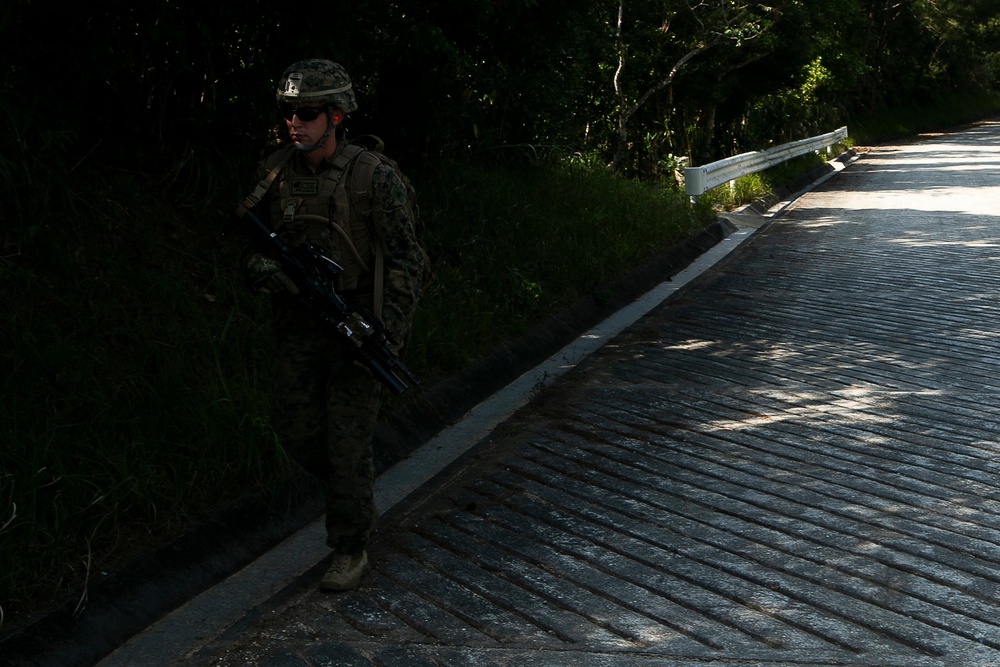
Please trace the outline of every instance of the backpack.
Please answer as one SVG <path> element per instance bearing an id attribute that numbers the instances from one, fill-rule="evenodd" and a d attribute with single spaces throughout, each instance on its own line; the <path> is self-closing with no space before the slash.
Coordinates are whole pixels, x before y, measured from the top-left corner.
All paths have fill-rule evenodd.
<path id="1" fill-rule="evenodd" d="M 371 209 L 371 193 L 369 187 L 374 170 L 378 162 L 393 169 L 400 178 L 406 190 L 407 204 L 420 250 L 423 257 L 423 273 L 421 281 L 421 292 L 425 291 L 433 279 L 431 259 L 424 245 L 425 223 L 420 217 L 416 191 L 409 179 L 402 171 L 394 160 L 383 153 L 384 143 L 377 135 L 361 135 L 349 142 L 341 156 L 349 163 L 354 163 L 353 167 L 348 164 L 344 171 L 350 171 L 354 196 L 351 206 L 360 206 L 359 210 L 367 214 Z M 376 230 L 376 235 L 380 235 L 380 230 Z"/>
<path id="2" fill-rule="evenodd" d="M 349 215 L 367 218 L 372 209 L 370 184 L 376 167 L 381 164 L 391 167 L 399 176 L 405 188 L 408 207 L 423 260 L 423 273 L 421 277 L 421 292 L 425 291 L 433 279 L 432 261 L 423 243 L 424 224 L 419 215 L 416 190 L 394 160 L 382 153 L 384 142 L 376 135 L 362 135 L 347 144 L 338 154 L 324 184 L 321 196 L 346 197 L 346 180 L 342 176 L 349 174 L 352 196 L 349 205 Z M 264 163 L 268 173 L 240 205 L 248 209 L 256 205 L 269 189 L 283 168 L 295 153 L 297 149 L 292 145 L 275 151 Z M 381 316 L 384 250 L 382 230 L 375 228 L 375 262 L 374 275 L 376 280 L 374 311 L 377 317 Z M 349 237 L 344 235 L 347 244 L 355 257 L 360 258 Z M 335 230 L 344 233 L 338 224 L 332 224 Z"/>

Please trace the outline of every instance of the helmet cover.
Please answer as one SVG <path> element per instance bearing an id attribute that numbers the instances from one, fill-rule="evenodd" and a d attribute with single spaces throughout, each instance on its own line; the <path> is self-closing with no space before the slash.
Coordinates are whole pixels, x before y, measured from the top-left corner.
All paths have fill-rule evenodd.
<path id="1" fill-rule="evenodd" d="M 319 102 L 338 109 L 348 114 L 358 109 L 350 78 L 345 69 L 337 63 L 322 59 L 310 59 L 297 62 L 287 68 L 281 77 L 276 95 L 278 103 L 287 103 L 295 105 L 308 102 Z"/>

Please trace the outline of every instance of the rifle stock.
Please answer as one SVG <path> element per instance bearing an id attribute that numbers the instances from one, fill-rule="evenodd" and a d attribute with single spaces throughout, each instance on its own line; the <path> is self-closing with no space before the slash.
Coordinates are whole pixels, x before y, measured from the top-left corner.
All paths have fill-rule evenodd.
<path id="1" fill-rule="evenodd" d="M 327 326 L 344 342 L 347 352 L 355 359 L 366 366 L 394 395 L 401 395 L 408 387 L 419 384 L 419 380 L 388 347 L 395 343 L 383 323 L 370 313 L 353 308 L 333 287 L 334 278 L 344 269 L 322 253 L 321 249 L 307 241 L 295 246 L 288 245 L 252 211 L 241 205 L 233 215 L 235 229 L 249 238 L 259 251 L 279 258 L 284 272 L 300 290 L 297 297 Z"/>

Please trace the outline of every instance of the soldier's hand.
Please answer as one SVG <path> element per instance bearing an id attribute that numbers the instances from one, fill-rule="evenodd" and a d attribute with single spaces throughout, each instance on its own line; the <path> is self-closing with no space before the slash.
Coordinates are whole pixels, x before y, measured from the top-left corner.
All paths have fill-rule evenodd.
<path id="1" fill-rule="evenodd" d="M 249 284 L 253 290 L 260 293 L 269 294 L 286 291 L 294 295 L 299 293 L 299 289 L 287 275 L 281 271 L 279 261 L 258 253 L 249 256 L 246 261 L 246 273 Z"/>

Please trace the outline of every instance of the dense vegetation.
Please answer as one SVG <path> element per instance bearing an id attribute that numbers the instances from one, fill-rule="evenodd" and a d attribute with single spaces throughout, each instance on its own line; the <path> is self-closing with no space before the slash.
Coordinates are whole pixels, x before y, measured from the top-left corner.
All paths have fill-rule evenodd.
<path id="1" fill-rule="evenodd" d="M 1000 108 L 1000 0 L 776 0 L 768 4 L 735 0 L 579 0 L 350 1 L 318 4 L 303 15 L 280 3 L 104 0 L 50 8 L 34 0 L 11 0 L 0 6 L 0 282 L 4 295 L 0 325 L 0 611 L 6 628 L 48 603 L 80 600 L 80 587 L 93 573 L 150 546 L 239 496 L 277 481 L 288 469 L 267 425 L 269 344 L 266 309 L 247 295 L 234 272 L 233 251 L 218 229 L 244 188 L 253 164 L 277 135 L 273 84 L 285 65 L 306 56 L 342 61 L 354 77 L 361 108 L 349 121 L 354 133 L 377 132 L 418 187 L 438 276 L 421 307 L 409 364 L 431 380 L 449 375 L 502 341 L 703 227 L 712 212 L 689 204 L 674 179 L 682 156 L 698 163 L 847 126 L 860 143 L 966 120 Z"/>

